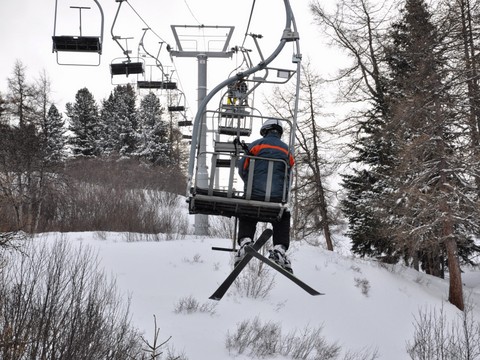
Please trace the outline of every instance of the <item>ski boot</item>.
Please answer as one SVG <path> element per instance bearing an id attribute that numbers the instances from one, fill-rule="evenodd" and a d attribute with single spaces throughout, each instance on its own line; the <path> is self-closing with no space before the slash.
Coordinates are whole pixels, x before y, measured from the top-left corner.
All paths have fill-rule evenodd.
<path id="1" fill-rule="evenodd" d="M 245 247 L 249 245 L 252 245 L 253 243 L 252 239 L 248 238 L 242 238 L 239 243 L 240 246 L 235 255 L 234 260 L 234 267 L 236 267 L 240 261 L 244 258 L 246 254 Z"/>
<path id="2" fill-rule="evenodd" d="M 287 271 L 293 274 L 293 272 L 290 261 L 288 259 L 285 253 L 286 251 L 284 246 L 282 245 L 275 245 L 273 249 L 269 251 L 269 259 L 273 261 Z"/>

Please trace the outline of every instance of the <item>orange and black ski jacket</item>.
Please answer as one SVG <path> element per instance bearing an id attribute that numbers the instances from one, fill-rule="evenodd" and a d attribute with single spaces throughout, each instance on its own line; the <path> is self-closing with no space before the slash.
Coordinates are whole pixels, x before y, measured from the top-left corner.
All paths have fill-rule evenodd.
<path id="1" fill-rule="evenodd" d="M 274 162 L 272 181 L 271 197 L 271 201 L 281 201 L 283 196 L 284 186 L 288 187 L 289 178 L 291 168 L 294 164 L 294 159 L 288 149 L 288 147 L 280 138 L 276 132 L 270 132 L 264 137 L 256 140 L 249 145 L 249 155 L 254 156 L 284 160 L 288 164 L 287 179 L 285 179 L 285 163 L 278 161 Z M 260 199 L 265 198 L 267 185 L 268 167 L 268 160 L 255 159 L 252 189 L 252 197 Z M 250 158 L 247 156 L 241 158 L 238 164 L 238 170 L 240 176 L 244 182 L 246 191 L 250 162 Z"/>

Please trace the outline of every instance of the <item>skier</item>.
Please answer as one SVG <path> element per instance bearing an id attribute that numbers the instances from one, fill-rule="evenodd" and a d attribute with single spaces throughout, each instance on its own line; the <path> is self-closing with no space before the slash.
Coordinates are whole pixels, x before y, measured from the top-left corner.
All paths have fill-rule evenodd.
<path id="1" fill-rule="evenodd" d="M 276 119 L 268 119 L 263 124 L 260 130 L 261 138 L 254 141 L 248 146 L 248 155 L 269 158 L 285 160 L 289 167 L 286 175 L 290 177 L 290 170 L 294 164 L 294 160 L 286 145 L 281 139 L 283 132 L 283 128 L 281 122 Z M 290 242 L 290 211 L 285 211 L 279 221 L 272 222 L 273 232 L 273 248 L 269 254 L 269 258 L 288 271 L 293 273 L 291 264 L 286 255 Z M 239 217 L 238 240 L 239 248 L 235 256 L 234 261 L 235 266 L 242 260 L 246 253 L 245 246 L 252 244 L 258 220 L 253 218 Z M 256 159 L 254 167 L 252 189 L 252 199 L 264 200 L 266 194 L 268 166 L 269 160 Z M 285 183 L 285 167 L 284 162 L 275 161 L 274 164 L 271 188 L 271 196 L 270 201 L 275 202 L 281 202 L 283 196 L 284 184 L 288 184 L 289 178 Z M 250 160 L 249 156 L 244 156 L 237 165 L 240 176 L 244 182 L 246 189 Z"/>

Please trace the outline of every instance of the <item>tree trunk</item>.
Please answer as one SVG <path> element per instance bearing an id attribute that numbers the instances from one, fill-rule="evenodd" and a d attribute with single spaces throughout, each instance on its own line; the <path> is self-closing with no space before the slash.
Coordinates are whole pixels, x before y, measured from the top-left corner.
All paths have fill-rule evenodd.
<path id="1" fill-rule="evenodd" d="M 447 253 L 448 265 L 450 278 L 449 291 L 449 302 L 456 306 L 459 309 L 463 311 L 464 309 L 463 288 L 461 276 L 461 272 L 457 252 L 457 244 L 453 238 L 447 238 L 445 245 Z"/>
<path id="2" fill-rule="evenodd" d="M 320 214 L 322 218 L 322 227 L 326 242 L 327 250 L 332 251 L 334 250 L 331 235 L 329 220 L 328 212 L 323 185 L 320 176 L 318 176 L 317 182 L 317 187 L 319 202 L 319 208 Z"/>

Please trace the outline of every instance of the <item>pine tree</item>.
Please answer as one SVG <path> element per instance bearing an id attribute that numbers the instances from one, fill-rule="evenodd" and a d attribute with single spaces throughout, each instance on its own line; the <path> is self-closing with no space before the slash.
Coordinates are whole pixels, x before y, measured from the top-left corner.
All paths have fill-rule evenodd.
<path id="1" fill-rule="evenodd" d="M 136 95 L 132 86 L 129 84 L 125 85 L 117 85 L 107 99 L 103 101 L 103 105 L 101 114 L 102 130 L 102 146 L 106 154 L 114 154 L 122 156 L 134 154 L 137 150 L 137 137 L 138 125 L 136 103 Z"/>
<path id="2" fill-rule="evenodd" d="M 52 104 L 49 109 L 42 131 L 42 137 L 44 142 L 46 158 L 48 162 L 58 163 L 64 160 L 66 155 L 65 150 L 66 141 L 64 128 L 65 122 L 63 119 L 56 106 Z"/>
<path id="3" fill-rule="evenodd" d="M 472 196 L 473 189 L 470 157 L 462 145 L 464 139 L 457 129 L 467 125 L 451 111 L 452 105 L 448 91 L 448 79 L 441 34 L 432 22 L 427 6 L 423 0 L 407 0 L 401 19 L 392 25 L 391 40 L 387 53 L 391 70 L 390 94 L 391 120 L 387 127 L 394 145 L 395 163 L 389 178 L 382 179 L 383 192 L 378 204 L 395 247 L 407 259 L 420 263 L 427 272 L 437 276 L 443 276 L 443 266 L 447 262 L 450 276 L 450 302 L 463 310 L 463 297 L 458 252 L 468 253 L 473 250 L 470 236 L 478 231 L 478 205 Z"/>
<path id="4" fill-rule="evenodd" d="M 380 187 L 384 190 L 379 202 L 384 203 L 383 214 L 389 218 L 389 234 L 393 235 L 394 246 L 401 255 L 416 262 L 420 262 L 431 275 L 441 276 L 443 271 L 439 246 L 429 246 L 428 253 L 423 254 L 422 244 L 431 234 L 409 236 L 407 245 L 404 227 L 408 222 L 412 228 L 427 226 L 429 219 L 422 219 L 420 214 L 428 205 L 417 197 L 423 192 L 413 195 L 415 187 L 411 181 L 417 177 L 420 166 L 425 166 L 427 161 L 434 161 L 436 144 L 430 139 L 443 140 L 442 120 L 446 115 L 438 111 L 446 99 L 445 92 L 441 93 L 442 85 L 442 65 L 439 50 L 440 45 L 437 32 L 430 20 L 430 15 L 422 1 L 414 0 L 407 0 L 400 20 L 393 24 L 391 34 L 391 44 L 387 49 L 387 57 L 391 71 L 391 81 L 389 82 L 390 104 L 392 111 L 392 117 L 386 129 L 395 152 L 395 165 L 389 177 L 383 178 Z M 424 153 L 417 157 L 416 149 L 424 148 Z M 424 187 L 429 178 L 426 178 L 417 184 Z M 398 230 L 392 233 L 393 228 Z M 437 131 L 436 135 L 431 131 Z"/>
<path id="5" fill-rule="evenodd" d="M 376 2 L 361 0 L 343 0 L 339 2 L 335 12 L 330 14 L 325 11 L 323 1 L 311 1 L 310 8 L 318 24 L 326 29 L 332 38 L 332 42 L 337 45 L 352 58 L 351 65 L 341 71 L 339 75 L 343 101 L 369 105 L 349 114 L 347 121 L 353 130 L 350 151 L 356 155 L 350 157 L 351 169 L 342 176 L 345 196 L 341 202 L 342 209 L 348 220 L 349 226 L 347 234 L 352 240 L 352 251 L 363 256 L 390 256 L 389 242 L 382 232 L 382 220 L 376 216 L 374 206 L 380 191 L 376 185 L 388 170 L 392 161 L 391 156 L 390 144 L 385 137 L 384 128 L 389 115 L 388 103 L 386 97 L 386 70 L 383 49 L 385 23 L 389 20 L 383 5 Z"/>
<path id="6" fill-rule="evenodd" d="M 139 121 L 139 144 L 138 155 L 141 157 L 154 164 L 163 164 L 163 165 L 171 163 L 169 151 L 171 148 L 169 141 L 168 125 L 162 118 L 163 110 L 157 96 L 152 91 L 141 100 L 138 119 Z"/>
<path id="7" fill-rule="evenodd" d="M 7 102 L 1 92 L 0 93 L 0 124 L 2 124 L 6 123 L 6 118 Z"/>
<path id="8" fill-rule="evenodd" d="M 93 96 L 87 88 L 83 88 L 78 91 L 76 95 L 74 104 L 70 103 L 66 104 L 67 115 L 70 119 L 70 124 L 69 129 L 73 134 L 69 142 L 74 155 L 91 156 L 96 156 L 100 155 L 99 143 L 100 143 L 98 107 Z"/>

